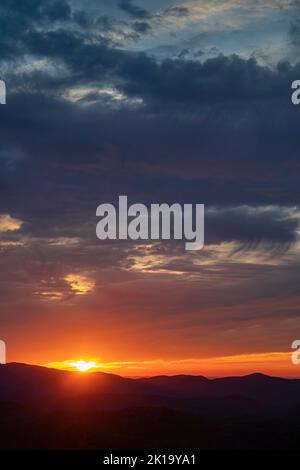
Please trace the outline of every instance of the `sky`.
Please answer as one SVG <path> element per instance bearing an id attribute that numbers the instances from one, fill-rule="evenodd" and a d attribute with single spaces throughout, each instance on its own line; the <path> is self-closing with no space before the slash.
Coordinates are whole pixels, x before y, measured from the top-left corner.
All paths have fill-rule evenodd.
<path id="1" fill-rule="evenodd" d="M 7 83 L 7 104 L 0 107 L 0 338 L 6 341 L 8 360 L 72 369 L 73 362 L 82 359 L 95 363 L 95 369 L 131 376 L 188 373 L 216 376 L 260 372 L 299 377 L 300 368 L 291 364 L 291 343 L 300 337 L 299 286 L 300 265 L 299 188 L 300 108 L 291 104 L 291 83 L 300 78 L 300 4 L 299 0 L 194 0 L 178 2 L 167 0 L 0 0 L 0 78 Z M 127 195 L 130 203 L 205 203 L 205 247 L 202 251 L 187 252 L 180 241 L 101 241 L 96 238 L 96 207 L 101 203 L 116 203 L 120 195 Z"/>

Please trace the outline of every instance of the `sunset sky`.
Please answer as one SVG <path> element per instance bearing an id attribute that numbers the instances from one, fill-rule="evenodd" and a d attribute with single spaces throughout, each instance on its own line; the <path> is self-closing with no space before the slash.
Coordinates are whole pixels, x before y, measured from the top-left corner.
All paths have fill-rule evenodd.
<path id="1" fill-rule="evenodd" d="M 300 337 L 300 220 L 299 195 L 300 108 L 291 104 L 291 83 L 300 78 L 300 6 L 297 0 L 194 0 L 178 2 L 167 0 L 0 0 L 0 78 L 7 83 L 7 105 L 0 105 L 0 338 L 7 342 L 7 360 L 71 369 L 78 359 L 94 362 L 96 370 L 132 376 L 185 373 L 213 376 L 259 372 L 300 378 L 300 368 L 291 364 L 291 343 Z M 101 241 L 96 238 L 96 207 L 101 203 L 117 203 L 119 195 L 127 195 L 130 203 L 205 203 L 205 248 L 200 251 L 186 251 L 182 241 Z"/>

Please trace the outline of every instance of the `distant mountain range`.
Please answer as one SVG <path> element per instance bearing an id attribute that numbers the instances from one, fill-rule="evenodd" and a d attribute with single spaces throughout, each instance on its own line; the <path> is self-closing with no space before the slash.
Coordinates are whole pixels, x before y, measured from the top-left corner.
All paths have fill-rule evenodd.
<path id="1" fill-rule="evenodd" d="M 251 414 L 257 410 L 286 408 L 295 405 L 300 405 L 300 380 L 277 378 L 257 373 L 240 377 L 230 377 L 219 379 L 208 379 L 202 376 L 179 375 L 175 376 L 159 376 L 147 378 L 135 379 L 124 378 L 120 376 L 98 372 L 85 374 L 15 363 L 0 366 L 0 401 L 12 401 L 16 403 L 29 405 L 37 408 L 47 406 L 48 409 L 119 409 L 131 406 L 166 406 L 173 409 L 182 409 L 205 414 L 218 413 L 224 415 Z"/>
<path id="2" fill-rule="evenodd" d="M 178 448 L 195 445 L 201 448 L 282 447 L 298 447 L 300 432 L 300 380 L 271 377 L 258 373 L 241 377 L 231 377 L 219 379 L 208 379 L 204 377 L 184 375 L 131 379 L 101 372 L 84 374 L 15 363 L 0 366 L 0 448 L 100 448 L 106 441 L 107 447 L 124 448 L 171 447 L 175 442 Z"/>

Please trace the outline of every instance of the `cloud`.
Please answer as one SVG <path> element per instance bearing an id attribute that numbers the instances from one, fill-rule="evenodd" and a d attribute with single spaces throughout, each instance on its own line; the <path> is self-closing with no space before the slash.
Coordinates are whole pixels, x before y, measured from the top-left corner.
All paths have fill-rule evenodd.
<path id="1" fill-rule="evenodd" d="M 261 243 L 266 251 L 268 250 L 267 246 L 288 247 L 297 241 L 297 234 L 300 224 L 300 218 L 297 208 L 268 207 L 256 207 L 242 206 L 240 207 L 209 209 L 206 216 L 206 239 L 209 244 L 224 242 L 239 241 L 242 245 L 254 248 Z"/>
<path id="2" fill-rule="evenodd" d="M 147 10 L 136 5 L 130 0 L 121 0 L 119 3 L 119 7 L 124 11 L 134 18 L 138 18 L 142 19 L 143 18 L 147 18 L 148 14 Z"/>
<path id="3" fill-rule="evenodd" d="M 300 45 L 300 15 L 298 12 L 298 15 L 294 18 L 293 19 L 291 23 L 289 32 L 289 36 L 291 43 L 291 44 L 298 52 Z"/>
<path id="4" fill-rule="evenodd" d="M 3 233 L 20 230 L 24 222 L 22 220 L 15 218 L 8 214 L 0 214 L 0 233 Z"/>
<path id="5" fill-rule="evenodd" d="M 135 31 L 142 34 L 148 33 L 152 28 L 151 28 L 150 24 L 144 21 L 137 21 L 133 23 L 132 22 L 132 26 Z"/>
<path id="6" fill-rule="evenodd" d="M 81 274 L 68 274 L 64 279 L 70 286 L 75 295 L 84 295 L 91 292 L 94 288 L 95 287 L 95 283 L 91 278 Z"/>

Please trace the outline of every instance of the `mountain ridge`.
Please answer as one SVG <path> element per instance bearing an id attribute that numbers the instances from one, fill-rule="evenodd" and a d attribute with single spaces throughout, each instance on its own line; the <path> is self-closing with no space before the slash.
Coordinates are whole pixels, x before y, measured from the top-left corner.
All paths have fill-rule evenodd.
<path id="1" fill-rule="evenodd" d="M 156 449 L 217 448 L 294 448 L 298 446 L 300 425 L 300 380 L 277 378 L 258 373 L 242 376 L 214 379 L 198 376 L 181 375 L 131 379 L 101 372 L 82 373 L 16 363 L 0 365 L 0 449 L 89 449 L 152 448 Z"/>
<path id="2" fill-rule="evenodd" d="M 165 374 L 141 377 L 133 378 L 111 373 L 99 371 L 95 371 L 84 373 L 74 370 L 59 369 L 57 368 L 34 364 L 15 362 L 9 362 L 5 364 L 0 364 L 0 368 L 23 368 L 32 368 L 30 369 L 53 371 L 70 374 L 79 374 L 89 376 L 87 375 L 101 374 L 101 375 L 117 377 L 128 380 L 147 380 L 151 379 L 172 378 L 189 378 L 204 379 L 208 381 L 224 380 L 228 379 L 249 378 L 253 377 L 258 378 L 264 378 L 281 380 L 286 381 L 299 381 L 300 383 L 300 378 L 294 377 L 295 378 L 274 376 L 266 374 L 259 372 L 254 372 L 249 374 L 241 375 L 233 375 L 221 377 L 207 377 L 203 375 L 187 374 L 170 374 L 172 375 Z"/>
<path id="3" fill-rule="evenodd" d="M 83 373 L 18 363 L 9 363 L 0 367 L 0 401 L 9 401 L 41 408 L 54 409 L 67 409 L 85 406 L 86 409 L 119 409 L 131 406 L 167 406 L 173 409 L 182 409 L 200 413 L 213 413 L 215 409 L 224 414 L 235 415 L 235 408 L 242 412 L 248 413 L 251 408 L 254 413 L 256 408 L 285 407 L 292 405 L 300 405 L 300 380 L 268 376 L 260 373 L 212 379 L 201 376 L 190 375 L 158 376 L 136 379 L 123 377 L 119 375 L 102 372 L 95 372 Z M 236 400 L 236 407 L 234 401 L 234 396 Z"/>

